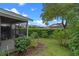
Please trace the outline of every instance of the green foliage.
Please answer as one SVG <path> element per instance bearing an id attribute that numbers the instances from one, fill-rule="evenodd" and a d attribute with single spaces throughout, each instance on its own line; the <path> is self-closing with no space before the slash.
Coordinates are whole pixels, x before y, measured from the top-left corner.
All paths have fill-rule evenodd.
<path id="1" fill-rule="evenodd" d="M 71 29 L 67 29 L 61 30 L 58 29 L 54 31 L 53 34 L 53 39 L 55 39 L 59 40 L 60 44 L 63 46 L 68 47 L 69 40 L 71 37 L 71 35 L 73 31 L 69 30 Z"/>
<path id="2" fill-rule="evenodd" d="M 7 51 L 0 51 L 0 56 L 6 56 L 7 55 Z"/>
<path id="3" fill-rule="evenodd" d="M 78 8 L 79 4 L 70 3 L 72 4 L 68 3 L 70 4 L 63 3 L 65 4 L 57 3 L 50 3 L 52 4 L 47 3 L 43 5 L 43 13 L 41 15 L 42 18 L 45 23 L 47 23 L 49 21 L 53 20 L 53 19 L 58 17 L 58 16 L 62 18 L 63 19 L 70 20 L 75 19 L 76 21 L 77 17 L 76 16 L 78 15 L 78 11 L 79 7 Z"/>
<path id="4" fill-rule="evenodd" d="M 55 39 L 59 39 L 60 40 L 62 35 L 62 31 L 57 29 L 57 31 L 56 29 L 53 33 L 53 38 Z"/>
<path id="5" fill-rule="evenodd" d="M 79 48 L 78 50 L 74 50 L 73 53 L 75 56 L 79 56 Z"/>
<path id="6" fill-rule="evenodd" d="M 47 31 L 42 31 L 41 36 L 43 38 L 47 38 L 48 36 L 48 35 Z"/>
<path id="7" fill-rule="evenodd" d="M 37 32 L 33 32 L 30 36 L 32 39 L 37 38 L 39 37 Z"/>
<path id="8" fill-rule="evenodd" d="M 70 31 L 68 36 L 70 36 L 68 43 L 69 47 L 71 50 L 74 56 L 75 55 L 79 55 L 79 51 L 78 53 L 79 49 L 79 21 L 75 21 L 77 20 L 73 21 L 69 23 L 71 25 L 68 26 L 69 28 L 68 32 L 69 31 Z"/>
<path id="9" fill-rule="evenodd" d="M 17 51 L 22 52 L 26 50 L 29 46 L 31 44 L 31 40 L 28 38 L 24 37 L 20 37 L 18 38 L 17 38 L 15 42 L 16 42 L 16 47 Z"/>
<path id="10" fill-rule="evenodd" d="M 74 55 L 79 55 L 79 33 L 77 31 L 73 36 L 69 43 L 69 46 L 72 51 Z"/>
<path id="11" fill-rule="evenodd" d="M 50 36 L 54 38 L 54 39 L 58 39 L 62 45 L 66 45 L 69 46 L 69 47 L 72 51 L 74 55 L 79 55 L 79 16 L 78 18 L 79 12 L 79 4 L 75 4 L 73 3 L 69 4 L 71 3 L 67 4 L 63 3 L 65 4 L 58 3 L 60 4 L 54 3 L 50 3 L 52 4 L 47 3 L 43 5 L 43 13 L 41 15 L 42 18 L 45 23 L 47 23 L 49 21 L 53 20 L 55 17 L 57 19 L 59 16 L 63 21 L 65 19 L 67 22 L 67 27 L 63 30 L 56 30 L 52 33 L 54 34 Z"/>
<path id="12" fill-rule="evenodd" d="M 33 37 L 35 35 L 38 37 L 43 38 L 45 37 L 45 38 L 49 38 L 51 34 L 52 36 L 53 30 L 50 29 L 46 29 L 46 28 L 29 28 L 29 36 L 32 36 Z M 36 34 L 34 34 L 34 33 L 36 33 Z M 33 32 L 35 32 L 33 33 Z M 33 34 L 34 34 L 34 35 Z"/>
<path id="13" fill-rule="evenodd" d="M 55 30 L 53 34 L 53 38 L 59 40 L 61 46 L 62 45 L 63 45 L 64 40 L 63 42 L 64 38 L 64 32 L 61 30 Z"/>
<path id="14" fill-rule="evenodd" d="M 48 33 L 48 38 L 54 39 L 53 38 L 53 33 L 54 32 L 50 31 Z"/>
<path id="15" fill-rule="evenodd" d="M 58 44 L 61 43 L 59 41 L 52 38 L 52 39 L 51 38 L 49 39 L 49 38 L 42 38 L 42 39 L 40 39 L 40 41 L 42 44 L 44 44 L 44 47 L 46 47 L 43 50 L 38 53 L 34 55 L 39 55 L 39 54 L 44 56 L 70 56 L 71 55 L 71 51 L 70 50 L 64 47 L 62 47 Z M 32 42 L 32 45 L 34 45 L 37 46 L 38 44 L 36 44 L 37 43 L 37 40 L 35 38 L 34 41 Z M 36 45 L 35 44 L 36 44 Z"/>

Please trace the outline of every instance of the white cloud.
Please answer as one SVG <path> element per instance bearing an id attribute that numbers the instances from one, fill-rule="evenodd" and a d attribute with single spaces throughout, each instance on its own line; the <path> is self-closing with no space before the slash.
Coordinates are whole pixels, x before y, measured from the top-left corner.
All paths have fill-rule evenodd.
<path id="1" fill-rule="evenodd" d="M 54 20 L 48 22 L 49 24 L 49 26 L 53 24 L 60 23 L 61 23 L 61 20 L 54 19 Z"/>
<path id="2" fill-rule="evenodd" d="M 20 13 L 16 8 L 8 9 L 5 8 L 5 10 L 7 10 L 15 13 L 20 14 Z"/>
<path id="3" fill-rule="evenodd" d="M 42 20 L 36 20 L 32 21 L 30 23 L 30 20 L 28 24 L 30 25 L 34 25 L 42 27 L 46 27 L 45 22 L 44 24 Z"/>
<path id="4" fill-rule="evenodd" d="M 16 8 L 11 8 L 13 9 L 9 10 L 15 13 L 20 14 Z"/>
<path id="5" fill-rule="evenodd" d="M 36 9 L 37 8 L 32 8 L 31 11 L 35 11 Z"/>
<path id="6" fill-rule="evenodd" d="M 26 3 L 19 3 L 20 6 L 24 5 Z"/>
<path id="7" fill-rule="evenodd" d="M 35 20 L 33 21 L 29 21 L 28 25 L 29 24 L 30 25 L 34 25 L 42 27 L 46 27 L 45 22 L 44 24 L 42 20 Z M 14 12 L 18 14 L 20 14 L 26 17 L 27 17 L 29 16 L 25 13 L 21 13 L 15 8 L 11 8 L 13 9 L 6 9 L 6 10 Z M 34 11 L 33 9 L 32 11 Z"/>
<path id="8" fill-rule="evenodd" d="M 58 21 L 56 20 L 56 19 L 52 21 L 54 22 Z"/>
<path id="9" fill-rule="evenodd" d="M 9 9 L 5 8 L 5 10 L 11 11 Z"/>
<path id="10" fill-rule="evenodd" d="M 9 9 L 5 8 L 5 10 L 11 11 L 15 13 L 20 14 L 26 17 L 27 17 L 29 16 L 25 13 L 21 13 L 15 8 Z"/>
<path id="11" fill-rule="evenodd" d="M 22 15 L 26 17 L 28 17 L 28 15 L 24 13 Z"/>

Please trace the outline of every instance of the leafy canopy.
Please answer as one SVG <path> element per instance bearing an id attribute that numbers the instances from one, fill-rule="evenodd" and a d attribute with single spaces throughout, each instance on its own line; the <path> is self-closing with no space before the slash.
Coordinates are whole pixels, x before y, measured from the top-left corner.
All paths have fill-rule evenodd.
<path id="1" fill-rule="evenodd" d="M 60 18 L 68 20 L 74 19 L 77 19 L 78 17 L 79 11 L 78 13 L 79 7 L 78 8 L 79 4 L 69 3 L 49 3 L 51 4 L 47 3 L 47 4 L 43 4 L 43 13 L 41 15 L 42 19 L 46 24 L 49 20 L 50 21 L 58 17 L 62 17 Z"/>

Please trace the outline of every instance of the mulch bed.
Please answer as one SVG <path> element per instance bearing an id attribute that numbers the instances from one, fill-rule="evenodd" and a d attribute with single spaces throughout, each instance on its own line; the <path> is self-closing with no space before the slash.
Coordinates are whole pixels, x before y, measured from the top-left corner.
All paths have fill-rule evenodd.
<path id="1" fill-rule="evenodd" d="M 44 44 L 38 42 L 38 44 L 35 48 L 34 46 L 29 47 L 26 51 L 20 53 L 16 51 L 9 54 L 12 56 L 32 56 L 37 54 L 46 47 L 45 46 Z"/>

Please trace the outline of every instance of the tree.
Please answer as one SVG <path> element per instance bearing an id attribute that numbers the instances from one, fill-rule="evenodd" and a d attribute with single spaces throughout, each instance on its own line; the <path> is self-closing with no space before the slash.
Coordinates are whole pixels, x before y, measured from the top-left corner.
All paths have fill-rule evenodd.
<path id="1" fill-rule="evenodd" d="M 62 25 L 63 23 L 64 18 L 66 21 L 67 26 L 68 24 L 67 29 L 65 29 L 61 31 L 54 31 L 54 37 L 53 38 L 61 40 L 61 44 L 65 39 L 65 43 L 66 41 L 68 45 L 70 49 L 71 49 L 74 54 L 75 55 L 79 55 L 79 4 L 73 4 L 75 3 L 67 4 L 60 4 L 62 3 L 56 4 L 57 3 L 53 4 L 44 4 L 43 7 L 43 13 L 41 15 L 42 18 L 45 23 L 48 23 L 46 22 L 50 21 L 55 18 L 60 17 L 61 17 L 62 21 Z M 69 40 L 67 41 L 66 40 Z"/>
<path id="2" fill-rule="evenodd" d="M 64 19 L 67 21 L 67 20 L 71 20 L 75 19 L 75 21 L 78 17 L 79 18 L 78 16 L 79 12 L 78 13 L 79 7 L 78 8 L 79 4 L 69 3 L 70 4 L 64 3 L 65 4 L 59 3 L 52 3 L 54 4 L 50 3 L 50 5 L 48 2 L 47 4 L 43 4 L 43 13 L 41 15 L 42 19 L 46 24 L 49 20 L 50 22 L 52 19 L 56 19 L 57 17 L 61 17 L 62 21 L 62 24 Z M 66 27 L 65 25 L 64 27 Z M 66 22 L 66 24 L 67 24 L 67 23 Z"/>

